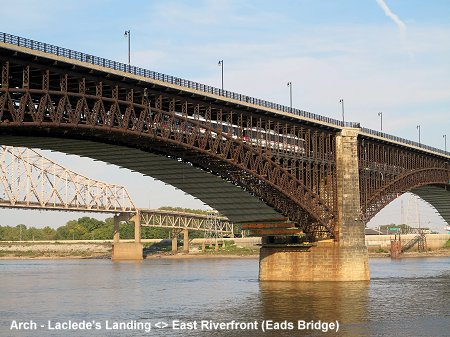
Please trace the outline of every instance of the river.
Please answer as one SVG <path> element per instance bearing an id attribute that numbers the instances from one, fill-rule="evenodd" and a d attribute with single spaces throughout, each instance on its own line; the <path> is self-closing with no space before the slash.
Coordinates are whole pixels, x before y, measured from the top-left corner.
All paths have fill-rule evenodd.
<path id="1" fill-rule="evenodd" d="M 394 261 L 389 259 L 370 259 L 371 282 L 317 283 L 257 282 L 258 259 L 229 259 L 211 258 L 146 260 L 139 263 L 130 262 L 114 263 L 109 260 L 0 260 L 0 336 L 227 336 L 380 336 L 437 337 L 450 335 L 450 258 L 411 258 Z M 317 324 L 305 330 L 303 324 L 312 321 Z M 337 333 L 331 323 L 339 325 Z"/>

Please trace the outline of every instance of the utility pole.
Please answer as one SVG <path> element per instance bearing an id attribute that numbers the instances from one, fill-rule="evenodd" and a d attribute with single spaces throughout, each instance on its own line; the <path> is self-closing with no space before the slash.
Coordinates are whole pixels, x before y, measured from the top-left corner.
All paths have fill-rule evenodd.
<path id="1" fill-rule="evenodd" d="M 342 119 L 343 123 L 345 123 L 344 112 L 344 100 L 342 99 L 341 98 L 339 102 L 341 103 L 342 113 Z"/>
<path id="2" fill-rule="evenodd" d="M 290 91 L 290 108 L 292 112 L 292 82 L 288 82 L 287 85 L 289 87 Z"/>
<path id="3" fill-rule="evenodd" d="M 380 116 L 381 131 L 383 131 L 383 114 L 382 112 L 378 112 L 378 116 Z"/>
<path id="4" fill-rule="evenodd" d="M 419 147 L 421 144 L 421 126 L 419 125 L 418 124 L 416 128 L 418 129 L 418 137 Z"/>
<path id="5" fill-rule="evenodd" d="M 219 60 L 218 65 L 221 66 L 221 86 L 223 92 L 224 89 L 224 62 L 223 60 Z"/>
<path id="6" fill-rule="evenodd" d="M 128 37 L 128 63 L 129 67 L 131 65 L 130 58 L 130 40 L 131 34 L 130 30 L 126 30 L 124 34 L 124 37 Z"/>

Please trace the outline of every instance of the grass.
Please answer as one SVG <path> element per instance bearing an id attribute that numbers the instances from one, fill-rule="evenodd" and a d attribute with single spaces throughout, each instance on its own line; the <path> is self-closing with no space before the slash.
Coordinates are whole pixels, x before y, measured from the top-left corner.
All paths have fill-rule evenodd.
<path id="1" fill-rule="evenodd" d="M 450 239 L 449 239 L 444 246 L 444 248 L 449 249 L 450 249 Z"/>
<path id="2" fill-rule="evenodd" d="M 259 253 L 259 249 L 257 248 L 252 248 L 240 247 L 235 244 L 234 241 L 224 241 L 224 246 L 219 248 L 219 251 L 215 252 L 215 245 L 207 245 L 206 248 L 206 253 L 208 254 L 219 255 L 239 255 L 243 256 L 248 255 L 255 255 Z M 203 248 L 199 247 L 199 251 Z"/>

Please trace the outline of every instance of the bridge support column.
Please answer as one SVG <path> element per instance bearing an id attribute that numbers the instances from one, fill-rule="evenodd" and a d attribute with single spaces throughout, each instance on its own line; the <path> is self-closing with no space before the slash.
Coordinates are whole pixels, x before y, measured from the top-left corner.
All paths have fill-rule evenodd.
<path id="1" fill-rule="evenodd" d="M 184 228 L 183 231 L 183 252 L 185 253 L 189 253 L 189 232 L 187 228 Z"/>
<path id="2" fill-rule="evenodd" d="M 129 218 L 124 218 L 124 215 L 116 216 L 114 218 L 114 225 L 115 229 L 114 236 L 114 242 L 112 246 L 112 261 L 129 260 L 143 260 L 143 249 L 140 236 L 140 214 L 139 212 L 130 219 L 134 222 L 135 232 L 135 242 L 119 242 L 119 231 L 118 229 L 120 221 L 125 221 Z"/>
<path id="3" fill-rule="evenodd" d="M 177 243 L 178 237 L 178 232 L 174 230 L 173 232 L 172 230 L 172 253 L 177 253 L 178 249 L 178 241 Z"/>
<path id="4" fill-rule="evenodd" d="M 118 243 L 120 240 L 119 228 L 120 222 L 120 216 L 116 215 L 114 215 L 114 232 L 113 241 L 114 243 Z"/>
<path id="5" fill-rule="evenodd" d="M 360 205 L 359 176 L 357 139 L 358 129 L 346 128 L 336 137 L 337 167 L 337 187 L 338 225 L 334 240 L 321 241 L 313 243 L 312 247 L 289 245 L 263 244 L 260 253 L 260 269 L 259 276 L 260 280 L 287 281 L 365 281 L 370 279 L 368 263 L 368 253 L 365 244 L 364 230 L 365 226 L 361 218 Z"/>

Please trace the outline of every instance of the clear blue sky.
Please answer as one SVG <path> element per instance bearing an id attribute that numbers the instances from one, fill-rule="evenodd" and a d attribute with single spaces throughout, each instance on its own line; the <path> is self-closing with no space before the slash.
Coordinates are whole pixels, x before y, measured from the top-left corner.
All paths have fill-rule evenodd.
<path id="1" fill-rule="evenodd" d="M 123 31 L 131 30 L 131 61 L 134 65 L 220 87 L 220 68 L 217 64 L 218 60 L 224 59 L 224 80 L 226 89 L 289 105 L 288 81 L 293 82 L 293 106 L 334 118 L 340 118 L 339 98 L 345 99 L 346 120 L 360 122 L 364 126 L 374 129 L 381 127 L 378 112 L 383 111 L 383 127 L 386 132 L 405 138 L 418 140 L 416 125 L 421 124 L 421 139 L 423 143 L 440 148 L 444 146 L 443 134 L 448 134 L 450 144 L 450 7 L 449 1 L 389 0 L 370 0 L 224 1 L 130 1 L 63 1 L 57 0 L 27 1 L 16 0 L 2 3 L 2 18 L 0 30 L 6 32 L 120 61 L 127 62 L 127 42 Z M 150 179 L 99 163 L 55 156 L 75 170 L 89 168 L 89 175 L 100 179 L 106 171 L 113 182 L 127 185 L 141 207 L 155 207 L 168 204 L 190 207 L 206 207 L 199 202 Z M 59 213 L 49 218 L 49 214 L 36 215 L 0 210 L 2 222 L 32 224 L 37 221 L 58 225 L 75 216 Z M 398 202 L 384 211 L 372 221 L 371 226 L 400 221 Z M 422 205 L 422 223 L 430 222 L 440 228 L 444 225 Z"/>

